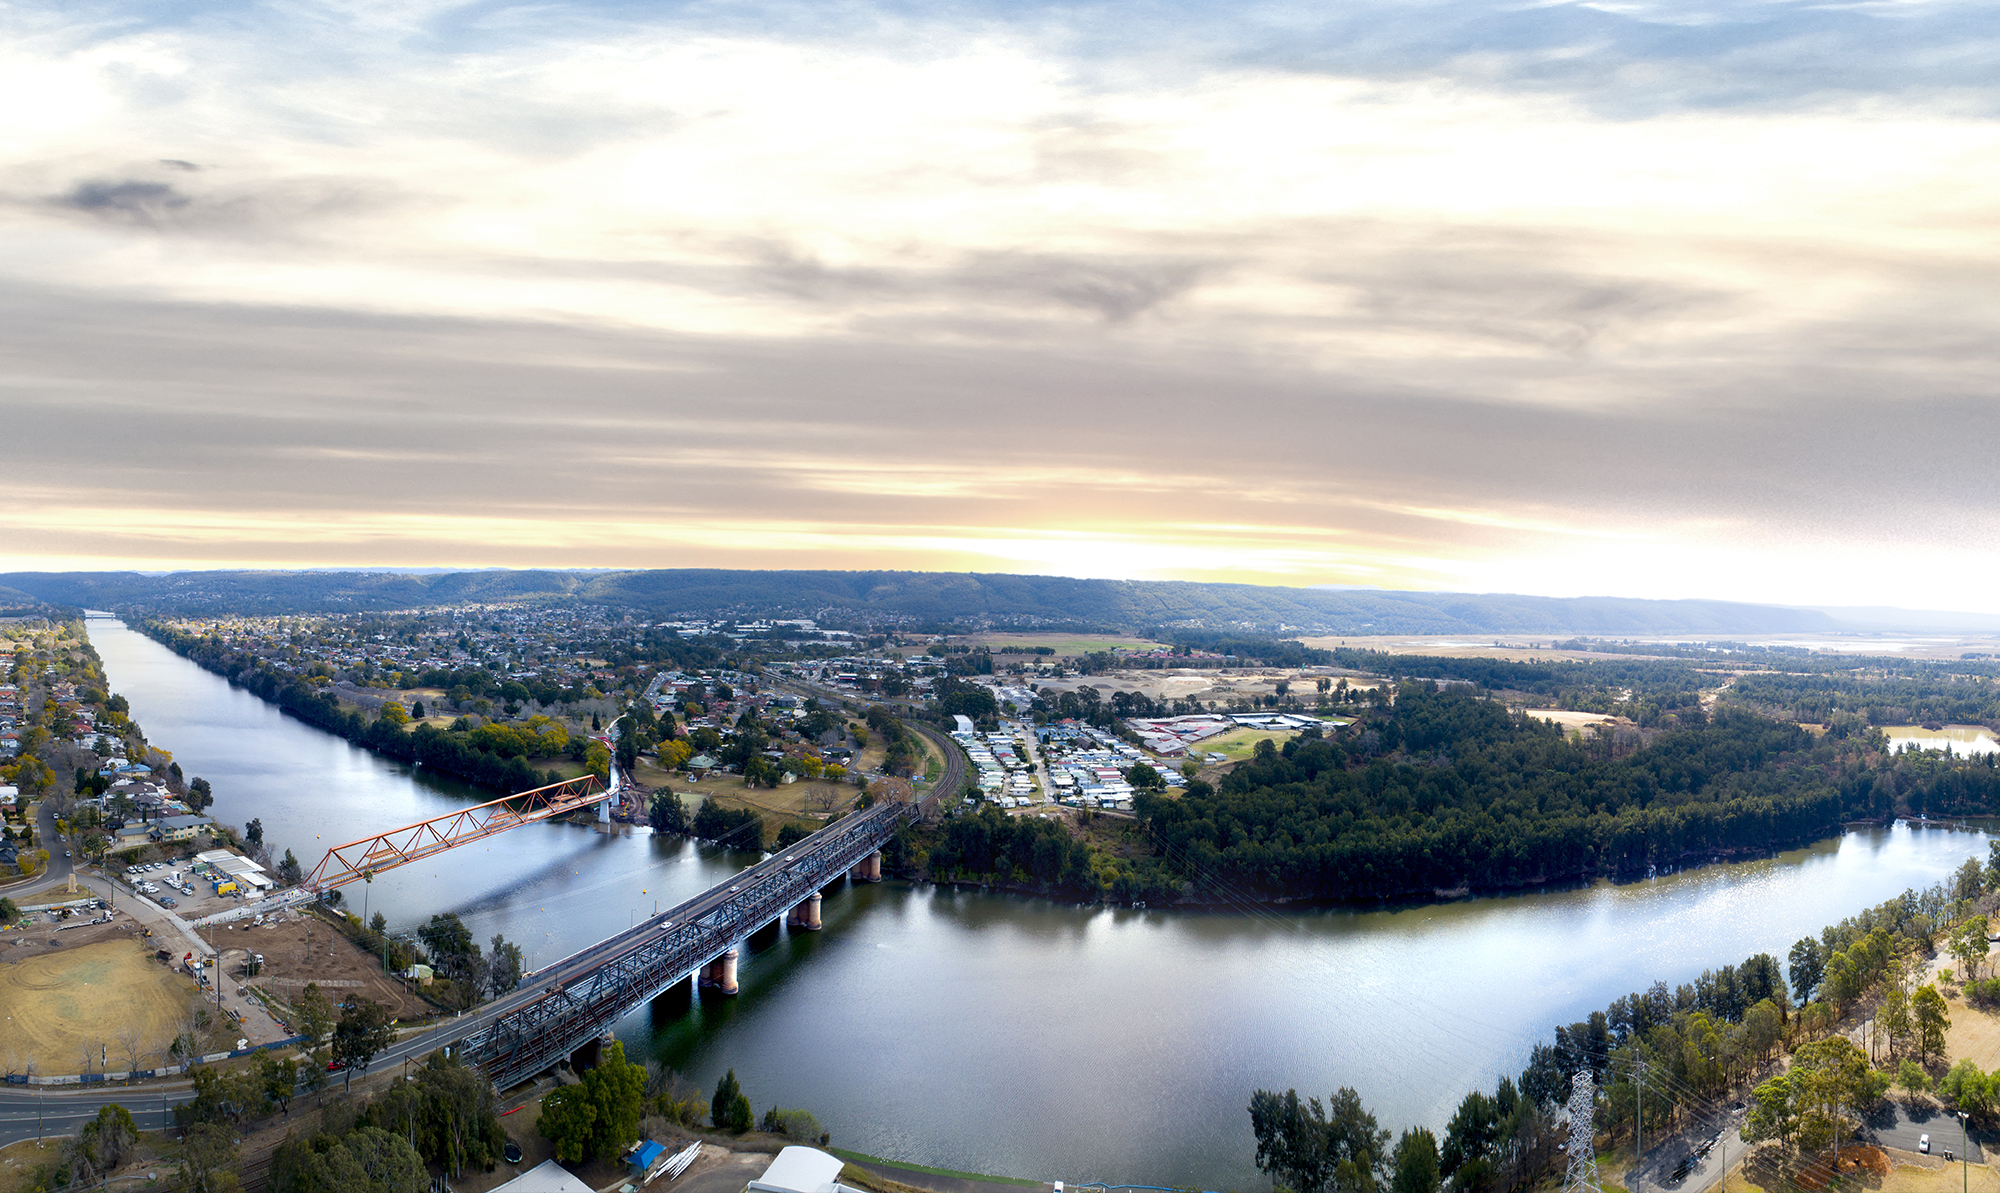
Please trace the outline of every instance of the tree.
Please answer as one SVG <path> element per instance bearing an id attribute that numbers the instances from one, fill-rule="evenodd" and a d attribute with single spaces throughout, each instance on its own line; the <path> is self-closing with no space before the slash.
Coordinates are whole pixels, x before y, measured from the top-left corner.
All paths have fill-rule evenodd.
<path id="1" fill-rule="evenodd" d="M 662 788 L 654 794 L 648 809 L 649 824 L 655 833 L 670 833 L 685 834 L 688 830 L 688 819 L 684 804 L 678 795 L 669 788 Z"/>
<path id="2" fill-rule="evenodd" d="M 210 1065 L 196 1065 L 190 1074 L 194 1097 L 173 1107 L 174 1119 L 179 1126 L 201 1123 L 238 1123 L 265 1113 L 268 1107 L 263 1087 L 253 1074 L 227 1071 Z"/>
<path id="3" fill-rule="evenodd" d="M 418 935 L 439 974 L 452 982 L 454 997 L 462 1009 L 476 1002 L 487 971 L 478 947 L 470 932 L 455 913 L 435 914 L 428 923 L 418 929 Z"/>
<path id="4" fill-rule="evenodd" d="M 1368 1193 L 1376 1188 L 1378 1173 L 1388 1155 L 1390 1132 L 1380 1128 L 1373 1114 L 1366 1109 L 1356 1091 L 1349 1087 L 1342 1087 L 1329 1099 L 1327 1119 L 1327 1152 L 1335 1187 L 1348 1193 Z"/>
<path id="5" fill-rule="evenodd" d="M 240 1166 L 233 1128 L 211 1123 L 197 1123 L 188 1127 L 176 1151 L 182 1187 L 190 1193 L 236 1193 L 241 1187 L 235 1173 Z"/>
<path id="6" fill-rule="evenodd" d="M 1325 1187 L 1328 1170 L 1325 1112 L 1316 1097 L 1301 1101 L 1294 1089 L 1281 1095 L 1261 1089 L 1254 1091 L 1248 1108 L 1257 1145 L 1255 1161 L 1259 1171 L 1268 1172 L 1297 1193 L 1317 1193 Z"/>
<path id="7" fill-rule="evenodd" d="M 1419 1127 L 1404 1132 L 1395 1147 L 1392 1159 L 1393 1174 L 1391 1184 L 1392 1193 L 1437 1193 L 1440 1185 L 1439 1153 L 1434 1136 L 1427 1128 Z"/>
<path id="8" fill-rule="evenodd" d="M 284 1175 L 284 1185 L 271 1184 L 287 1193 L 423 1193 L 431 1187 L 430 1175 L 424 1168 L 422 1158 L 404 1137 L 372 1125 L 363 1125 L 338 1139 L 322 1135 L 315 1141 L 288 1140 L 273 1158 L 272 1175 Z M 325 1150 L 312 1146 L 317 1141 Z"/>
<path id="9" fill-rule="evenodd" d="M 331 1002 L 316 983 L 309 983 L 294 1005 L 295 1028 L 301 1038 L 302 1048 L 310 1058 L 327 1040 L 335 1025 L 335 1012 Z M 317 1065 L 320 1082 L 324 1081 L 324 1065 Z"/>
<path id="10" fill-rule="evenodd" d="M 247 843 L 253 846 L 261 846 L 263 842 L 263 827 L 261 823 L 261 818 L 253 818 L 246 824 L 244 838 Z"/>
<path id="11" fill-rule="evenodd" d="M 1960 962 L 1966 980 L 1978 980 L 1980 963 L 1986 957 L 1988 949 L 1988 922 L 1986 916 L 1973 916 L 1964 921 L 1955 932 L 1951 940 L 1951 953 Z"/>
<path id="12" fill-rule="evenodd" d="M 593 1151 L 600 1159 L 612 1160 L 638 1138 L 639 1121 L 644 1111 L 646 1075 L 644 1067 L 626 1061 L 621 1043 L 613 1040 L 603 1050 L 599 1064 L 584 1074 L 583 1085 L 594 1106 Z"/>
<path id="13" fill-rule="evenodd" d="M 1906 1058 L 1900 1064 L 1897 1075 L 1897 1082 L 1904 1090 L 1907 1097 L 1914 1106 L 1916 1096 L 1930 1089 L 1931 1083 L 1929 1075 L 1916 1061 Z"/>
<path id="14" fill-rule="evenodd" d="M 305 879 L 302 865 L 288 847 L 278 867 L 279 878 L 287 886 L 296 886 Z"/>
<path id="15" fill-rule="evenodd" d="M 519 985 L 524 971 L 524 955 L 519 945 L 506 941 L 502 935 L 496 934 L 491 941 L 490 966 L 487 976 L 491 996 L 497 998 L 516 989 Z"/>
<path id="16" fill-rule="evenodd" d="M 1838 1140 L 1845 1113 L 1861 1104 L 1871 1071 L 1866 1056 L 1854 1042 L 1844 1036 L 1834 1036 L 1808 1044 L 1796 1051 L 1791 1072 L 1792 1104 L 1798 1114 L 1798 1138 L 1803 1149 L 1812 1150 Z"/>
<path id="17" fill-rule="evenodd" d="M 1135 789 L 1148 790 L 1163 788 L 1165 784 L 1163 778 L 1155 768 L 1143 762 L 1133 764 L 1127 772 L 1126 779 Z"/>
<path id="18" fill-rule="evenodd" d="M 1909 998 L 1900 987 L 1891 985 L 1876 1013 L 1876 1025 L 1880 1032 L 1889 1038 L 1892 1057 L 1908 1043 L 1912 1035 L 1913 1027 Z"/>
<path id="19" fill-rule="evenodd" d="M 276 1103 L 288 1116 L 289 1104 L 297 1085 L 298 1068 L 296 1059 L 288 1057 L 280 1060 L 270 1050 L 259 1054 L 257 1065 L 257 1079 L 262 1092 L 267 1099 Z"/>
<path id="20" fill-rule="evenodd" d="M 1777 1005 L 1769 999 L 1764 999 L 1750 1007 L 1745 1013 L 1743 1020 L 1744 1043 L 1761 1058 L 1767 1059 L 1782 1037 L 1783 1029 L 1783 1015 Z"/>
<path id="21" fill-rule="evenodd" d="M 1782 1074 L 1771 1078 L 1755 1087 L 1740 1135 L 1747 1142 L 1754 1143 L 1772 1138 L 1788 1146 L 1797 1131 L 1797 1113 L 1790 1079 Z"/>
<path id="22" fill-rule="evenodd" d="M 718 1083 L 711 1105 L 712 1122 L 717 1129 L 741 1132 L 749 1130 L 754 1123 L 754 1113 L 752 1105 L 731 1068 Z"/>
<path id="23" fill-rule="evenodd" d="M 587 1090 L 581 1085 L 560 1086 L 543 1097 L 537 1127 L 539 1133 L 552 1141 L 557 1159 L 580 1164 L 589 1158 L 595 1134 L 596 1107 Z"/>
<path id="24" fill-rule="evenodd" d="M 189 784 L 186 801 L 192 813 L 199 815 L 214 802 L 211 786 L 207 780 L 198 776 Z"/>
<path id="25" fill-rule="evenodd" d="M 1933 985 L 1927 984 L 1918 988 L 1912 999 L 1912 1015 L 1920 1062 L 1927 1064 L 1929 1056 L 1934 1053 L 1942 1057 L 1950 1021 L 1945 1001 Z"/>
<path id="26" fill-rule="evenodd" d="M 1499 1113 L 1493 1099 L 1474 1089 L 1466 1095 L 1448 1123 L 1445 1138 L 1441 1146 L 1441 1171 L 1448 1176 L 1456 1175 L 1460 1168 L 1470 1162 L 1486 1158 L 1491 1150 L 1499 1124 Z"/>
<path id="27" fill-rule="evenodd" d="M 348 1003 L 333 1031 L 333 1055 L 346 1069 L 345 1080 L 349 1085 L 356 1068 L 364 1072 L 371 1060 L 393 1042 L 394 1034 L 388 1007 L 358 995 Z"/>
<path id="28" fill-rule="evenodd" d="M 404 1111 L 408 1117 L 420 1120 L 426 1126 L 419 1140 L 428 1158 L 439 1164 L 451 1178 L 462 1175 L 468 1165 L 488 1168 L 499 1159 L 507 1139 L 500 1123 L 494 1089 L 482 1073 L 438 1052 L 432 1053 L 418 1073 L 411 1103 Z M 381 1119 L 385 1128 L 398 1120 L 392 1112 Z"/>
<path id="29" fill-rule="evenodd" d="M 52 1175 L 58 1178 L 33 1186 L 39 1188 L 55 1187 L 59 1184 L 81 1185 L 93 1183 L 113 1171 L 130 1157 L 139 1139 L 138 1130 L 130 1113 L 122 1105 L 110 1104 L 100 1108 L 95 1118 L 83 1124 L 74 1138 L 65 1143 Z"/>

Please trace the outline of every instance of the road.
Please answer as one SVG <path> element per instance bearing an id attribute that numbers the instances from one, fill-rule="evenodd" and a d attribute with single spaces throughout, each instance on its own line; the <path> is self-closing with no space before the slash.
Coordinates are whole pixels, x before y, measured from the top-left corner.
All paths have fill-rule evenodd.
<path id="1" fill-rule="evenodd" d="M 1631 1180 L 1632 1193 L 1666 1190 L 1675 1193 L 1697 1193 L 1720 1184 L 1727 1164 L 1741 1162 L 1747 1147 L 1738 1135 L 1743 1119 L 1743 1112 L 1724 1109 L 1701 1115 L 1694 1124 L 1667 1140 L 1656 1142 Z"/>
<path id="2" fill-rule="evenodd" d="M 810 836 L 677 907 L 529 975 L 520 989 L 467 1013 L 398 1041 L 370 1064 L 370 1072 L 419 1060 L 547 993 L 557 985 L 592 970 L 668 921 L 681 922 L 706 915 L 724 903 L 736 887 L 765 871 L 785 867 L 813 846 Z M 119 1103 L 132 1112 L 141 1129 L 157 1129 L 170 1124 L 170 1107 L 192 1096 L 184 1081 L 130 1086 L 90 1088 L 8 1086 L 0 1090 L 0 1145 L 37 1137 L 38 1126 L 43 1137 L 70 1133 L 105 1104 Z M 938 793 L 961 791 L 965 780 L 965 756 L 950 739 L 926 725 L 909 725 L 939 748 L 946 762 L 942 775 L 920 806 L 934 807 Z M 880 804 L 857 815 L 887 818 L 900 815 L 894 805 Z M 127 905 L 142 902 L 128 896 Z"/>
<path id="3" fill-rule="evenodd" d="M 38 802 L 37 835 L 39 847 L 48 849 L 51 855 L 47 871 L 43 875 L 17 886 L 0 887 L 0 894 L 18 900 L 66 883 L 73 869 L 73 861 L 63 856 L 70 847 L 60 839 L 57 830 L 55 813 L 50 801 L 45 799 Z"/>

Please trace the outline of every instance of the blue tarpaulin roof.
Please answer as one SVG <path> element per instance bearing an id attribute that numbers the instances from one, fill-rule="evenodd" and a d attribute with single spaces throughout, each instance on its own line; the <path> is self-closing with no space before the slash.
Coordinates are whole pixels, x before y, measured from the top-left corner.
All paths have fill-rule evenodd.
<path id="1" fill-rule="evenodd" d="M 641 1144 L 628 1158 L 628 1165 L 637 1172 L 644 1173 L 666 1150 L 660 1143 L 647 1141 Z"/>

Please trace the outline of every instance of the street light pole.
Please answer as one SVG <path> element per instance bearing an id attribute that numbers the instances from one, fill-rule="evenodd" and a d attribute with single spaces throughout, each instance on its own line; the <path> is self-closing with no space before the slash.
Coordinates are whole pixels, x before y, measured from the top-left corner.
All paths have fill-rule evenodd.
<path id="1" fill-rule="evenodd" d="M 1958 1115 L 1961 1123 L 1962 1135 L 1961 1153 L 1962 1169 L 1962 1187 L 1969 1193 L 1969 1142 L 1968 1113 L 1961 1111 Z"/>

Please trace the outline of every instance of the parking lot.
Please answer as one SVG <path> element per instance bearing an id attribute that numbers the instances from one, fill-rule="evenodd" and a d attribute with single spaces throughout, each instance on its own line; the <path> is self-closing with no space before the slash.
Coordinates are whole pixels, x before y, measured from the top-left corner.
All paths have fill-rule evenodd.
<path id="1" fill-rule="evenodd" d="M 118 872 L 119 879 L 143 896 L 172 910 L 183 919 L 191 922 L 207 915 L 241 906 L 256 891 L 244 890 L 219 895 L 215 893 L 215 879 L 228 880 L 228 876 L 186 859 L 169 862 L 156 862 Z"/>

